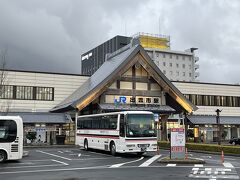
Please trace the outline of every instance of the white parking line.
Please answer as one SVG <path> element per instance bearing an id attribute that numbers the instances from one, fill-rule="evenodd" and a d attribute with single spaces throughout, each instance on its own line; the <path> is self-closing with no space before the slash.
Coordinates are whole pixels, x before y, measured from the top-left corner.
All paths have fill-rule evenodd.
<path id="1" fill-rule="evenodd" d="M 73 160 L 71 159 L 57 155 L 51 153 L 43 152 L 45 151 L 36 150 L 36 152 L 38 152 L 49 155 L 60 158 L 67 160 Z"/>
<path id="2" fill-rule="evenodd" d="M 160 158 L 162 155 L 156 155 L 154 156 L 143 163 L 138 167 L 147 167 L 148 166 L 156 160 Z"/>
<path id="3" fill-rule="evenodd" d="M 49 159 L 42 159 L 40 160 L 27 160 L 23 162 L 27 162 L 38 161 L 40 162 L 41 161 L 49 161 Z"/>
<path id="4" fill-rule="evenodd" d="M 52 160 L 52 161 L 57 162 L 64 165 L 68 165 L 70 164 L 64 163 L 64 162 L 53 159 Z"/>
<path id="5" fill-rule="evenodd" d="M 33 168 L 46 167 L 50 167 L 63 166 L 62 164 L 52 164 L 48 165 L 41 165 L 27 166 L 23 166 L 9 167 L 0 168 L 1 169 L 13 169 L 28 168 Z"/>
<path id="6" fill-rule="evenodd" d="M 115 165 L 110 166 L 110 168 L 116 168 L 124 165 L 127 164 L 140 161 L 140 160 L 144 159 L 144 157 L 140 157 L 142 158 L 136 160 L 123 163 L 117 164 L 113 164 Z"/>
<path id="7" fill-rule="evenodd" d="M 105 156 L 109 156 L 114 157 L 111 155 L 104 154 L 102 153 L 92 152 L 88 151 L 88 153 L 100 155 Z"/>
<path id="8" fill-rule="evenodd" d="M 101 158 L 88 158 L 76 159 L 72 159 L 72 161 L 80 161 L 93 160 L 97 160 L 106 159 L 110 159 L 106 157 L 104 158 L 105 157 Z"/>
<path id="9" fill-rule="evenodd" d="M 175 164 L 168 164 L 165 166 L 170 167 L 175 167 L 177 165 Z"/>
<path id="10" fill-rule="evenodd" d="M 192 168 L 193 171 L 198 171 L 200 169 L 198 168 Z"/>
<path id="11" fill-rule="evenodd" d="M 228 168 L 234 168 L 234 166 L 230 163 L 223 163 L 224 166 Z"/>
<path id="12" fill-rule="evenodd" d="M 25 162 L 21 163 L 16 163 L 19 165 L 33 165 L 35 163 L 31 162 Z"/>

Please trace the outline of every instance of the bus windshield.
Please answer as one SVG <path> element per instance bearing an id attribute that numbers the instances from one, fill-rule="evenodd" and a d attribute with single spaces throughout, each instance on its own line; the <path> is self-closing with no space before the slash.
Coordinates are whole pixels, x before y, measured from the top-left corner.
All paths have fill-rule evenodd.
<path id="1" fill-rule="evenodd" d="M 128 114 L 126 120 L 126 136 L 129 137 L 156 137 L 155 127 L 154 123 L 154 118 L 152 114 Z"/>

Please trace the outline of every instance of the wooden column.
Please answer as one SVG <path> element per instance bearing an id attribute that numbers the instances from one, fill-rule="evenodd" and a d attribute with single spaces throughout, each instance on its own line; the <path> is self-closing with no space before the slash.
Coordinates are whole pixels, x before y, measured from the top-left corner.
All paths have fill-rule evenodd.
<path id="1" fill-rule="evenodd" d="M 169 115 L 161 115 L 161 140 L 163 141 L 167 141 L 168 140 L 167 129 L 167 122 Z"/>

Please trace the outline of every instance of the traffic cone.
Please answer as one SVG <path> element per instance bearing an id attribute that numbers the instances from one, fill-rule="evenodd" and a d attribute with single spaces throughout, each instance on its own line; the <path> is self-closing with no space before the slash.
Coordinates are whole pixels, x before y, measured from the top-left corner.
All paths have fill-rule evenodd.
<path id="1" fill-rule="evenodd" d="M 186 147 L 185 152 L 185 158 L 187 161 L 188 157 L 188 152 Z"/>
<path id="2" fill-rule="evenodd" d="M 222 150 L 221 157 L 222 163 L 224 163 L 224 152 Z"/>

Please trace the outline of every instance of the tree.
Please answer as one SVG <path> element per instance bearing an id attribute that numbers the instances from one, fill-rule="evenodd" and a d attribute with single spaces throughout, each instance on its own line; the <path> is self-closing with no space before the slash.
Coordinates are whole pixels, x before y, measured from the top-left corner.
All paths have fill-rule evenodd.
<path id="1" fill-rule="evenodd" d="M 5 50 L 0 50 L 0 98 L 3 98 L 5 91 L 5 87 L 7 79 L 6 63 L 7 57 L 7 48 L 3 49 Z M 10 101 L 3 101 L 1 104 L 0 108 L 0 112 L 4 114 L 5 116 L 8 113 L 10 105 L 11 104 Z"/>
<path id="2" fill-rule="evenodd" d="M 34 131 L 30 131 L 26 134 L 26 138 L 31 141 L 32 144 L 36 138 L 37 133 Z"/>

